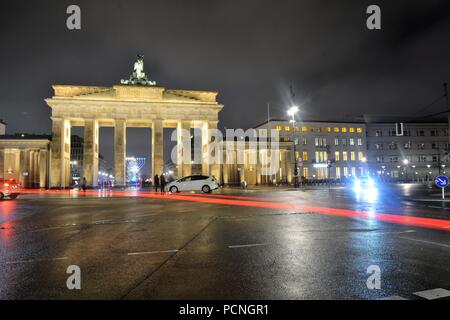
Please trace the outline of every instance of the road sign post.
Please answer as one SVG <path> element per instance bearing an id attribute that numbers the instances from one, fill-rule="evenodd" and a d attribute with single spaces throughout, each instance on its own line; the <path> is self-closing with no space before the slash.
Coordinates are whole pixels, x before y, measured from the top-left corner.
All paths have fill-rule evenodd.
<path id="1" fill-rule="evenodd" d="M 435 178 L 435 182 L 436 186 L 441 188 L 442 190 L 442 199 L 445 200 L 445 188 L 448 187 L 449 183 L 449 178 L 446 176 L 445 176 L 442 175 Z"/>

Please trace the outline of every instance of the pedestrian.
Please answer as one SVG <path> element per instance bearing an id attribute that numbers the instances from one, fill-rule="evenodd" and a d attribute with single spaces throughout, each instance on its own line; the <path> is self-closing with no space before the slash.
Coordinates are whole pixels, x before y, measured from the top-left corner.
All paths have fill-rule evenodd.
<path id="1" fill-rule="evenodd" d="M 161 189 L 161 193 L 164 193 L 165 192 L 165 188 L 166 182 L 164 175 L 161 175 L 160 180 Z"/>
<path id="2" fill-rule="evenodd" d="M 87 181 L 85 177 L 83 177 L 82 188 L 83 191 L 86 191 L 87 185 Z"/>
<path id="3" fill-rule="evenodd" d="M 155 192 L 157 192 L 159 187 L 159 182 L 160 180 L 158 175 L 157 173 L 154 177 L 154 186 Z"/>

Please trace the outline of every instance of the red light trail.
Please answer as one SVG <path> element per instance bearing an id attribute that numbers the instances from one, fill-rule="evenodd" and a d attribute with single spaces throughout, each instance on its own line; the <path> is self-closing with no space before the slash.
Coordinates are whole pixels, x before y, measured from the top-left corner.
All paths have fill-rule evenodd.
<path id="1" fill-rule="evenodd" d="M 174 194 L 166 193 L 131 191 L 92 190 L 82 191 L 56 190 L 45 190 L 41 191 L 29 190 L 23 190 L 23 193 L 34 194 L 52 194 L 77 196 L 118 197 L 137 197 L 163 199 L 213 204 L 270 209 L 286 211 L 303 212 L 311 212 L 333 216 L 371 220 L 376 220 L 390 223 L 450 231 L 450 220 L 401 215 L 396 214 L 373 212 L 367 212 L 355 210 L 295 204 L 265 201 L 260 198 L 256 197 L 229 195 L 209 195 L 186 193 Z"/>

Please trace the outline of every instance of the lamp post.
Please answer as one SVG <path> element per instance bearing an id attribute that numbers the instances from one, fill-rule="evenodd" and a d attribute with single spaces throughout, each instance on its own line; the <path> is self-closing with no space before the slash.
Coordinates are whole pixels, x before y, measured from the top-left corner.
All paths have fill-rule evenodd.
<path id="1" fill-rule="evenodd" d="M 287 114 L 293 118 L 290 121 L 292 125 L 292 137 L 294 148 L 293 147 L 294 155 L 294 187 L 297 188 L 298 186 L 298 178 L 297 180 L 298 172 L 297 162 L 296 151 L 296 146 L 294 133 L 295 129 L 295 116 L 299 109 L 298 107 L 294 105 L 288 110 Z"/>
<path id="2" fill-rule="evenodd" d="M 403 163 L 405 166 L 405 177 L 407 183 L 408 181 L 408 173 L 407 169 L 408 167 L 409 161 L 408 159 L 404 159 L 403 162 Z"/>

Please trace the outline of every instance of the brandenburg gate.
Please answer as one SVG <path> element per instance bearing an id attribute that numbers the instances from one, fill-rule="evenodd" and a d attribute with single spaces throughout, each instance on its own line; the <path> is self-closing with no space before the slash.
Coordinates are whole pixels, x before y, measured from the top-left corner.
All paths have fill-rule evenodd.
<path id="1" fill-rule="evenodd" d="M 126 128 L 152 128 L 152 174 L 162 174 L 164 169 L 163 148 L 163 128 L 176 128 L 178 132 L 199 127 L 202 131 L 202 149 L 206 151 L 209 141 L 208 129 L 217 129 L 218 115 L 224 106 L 216 102 L 217 92 L 165 89 L 148 80 L 143 70 L 143 58 L 138 56 L 133 73 L 128 80 L 122 80 L 120 84 L 109 87 L 65 85 L 53 85 L 54 97 L 45 100 L 52 110 L 52 132 L 50 174 L 50 188 L 64 188 L 69 187 L 71 177 L 70 170 L 70 156 L 71 126 L 84 126 L 83 176 L 87 180 L 87 185 L 93 187 L 97 185 L 99 145 L 99 127 L 114 127 L 114 169 L 116 185 L 125 185 L 126 173 Z M 191 175 L 191 164 L 183 161 L 183 146 L 190 145 L 190 136 L 179 134 L 177 144 L 177 158 L 178 176 Z M 202 159 L 202 173 L 220 176 L 220 168 L 216 165 L 210 165 L 203 154 Z"/>

